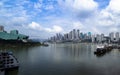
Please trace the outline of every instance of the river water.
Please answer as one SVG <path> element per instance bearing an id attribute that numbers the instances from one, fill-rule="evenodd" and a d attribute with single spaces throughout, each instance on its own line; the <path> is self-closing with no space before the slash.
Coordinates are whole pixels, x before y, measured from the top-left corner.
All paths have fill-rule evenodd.
<path id="1" fill-rule="evenodd" d="M 17 58 L 19 62 L 20 66 L 18 70 L 14 70 L 6 72 L 6 75 L 120 75 L 120 50 L 115 49 L 105 54 L 106 55 L 98 56 L 94 55 L 94 52 L 96 48 L 96 44 L 80 43 L 75 44 L 73 43 L 65 43 L 63 44 L 49 44 L 49 46 L 48 47 L 40 46 L 34 46 L 30 47 L 26 46 L 14 47 L 16 46 L 11 47 L 1 46 L 0 49 L 3 50 L 12 51 Z"/>

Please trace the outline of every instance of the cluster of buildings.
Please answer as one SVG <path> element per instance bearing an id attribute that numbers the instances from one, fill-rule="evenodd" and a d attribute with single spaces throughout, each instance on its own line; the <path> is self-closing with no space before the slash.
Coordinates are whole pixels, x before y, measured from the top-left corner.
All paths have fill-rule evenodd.
<path id="1" fill-rule="evenodd" d="M 110 35 L 106 36 L 103 34 L 92 34 L 91 32 L 85 33 L 79 31 L 81 30 L 77 29 L 78 30 L 74 29 L 68 33 L 64 34 L 58 33 L 54 36 L 49 38 L 49 42 L 59 42 L 57 43 L 62 42 L 83 42 L 98 43 L 106 43 L 104 42 L 109 43 L 119 43 L 120 41 L 120 33 L 118 32 L 114 33 L 114 32 L 109 33 L 109 34 Z"/>
<path id="2" fill-rule="evenodd" d="M 92 35 L 92 42 L 103 43 L 105 42 L 110 43 L 120 43 L 120 33 L 118 32 L 111 32 L 111 34 L 110 32 L 108 36 L 103 35 L 105 34 L 100 34 Z"/>
<path id="3" fill-rule="evenodd" d="M 29 38 L 30 37 L 22 34 L 19 34 L 18 30 L 11 30 L 9 34 L 8 32 L 4 30 L 4 26 L 0 26 L 0 40 L 25 40 Z"/>

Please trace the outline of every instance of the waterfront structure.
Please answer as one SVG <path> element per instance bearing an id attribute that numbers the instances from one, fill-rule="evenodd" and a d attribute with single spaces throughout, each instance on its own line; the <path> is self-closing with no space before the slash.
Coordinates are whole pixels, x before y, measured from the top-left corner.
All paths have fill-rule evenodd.
<path id="1" fill-rule="evenodd" d="M 22 34 L 19 34 L 18 30 L 11 30 L 10 33 L 7 33 L 7 31 L 4 31 L 4 27 L 2 26 L 0 26 L 0 39 L 3 40 L 25 40 L 29 38 L 30 37 Z"/>
<path id="2" fill-rule="evenodd" d="M 0 32 L 0 39 L 7 40 L 23 40 L 28 39 L 28 36 L 21 34 L 19 34 L 17 30 L 14 30 L 10 31 L 10 33 L 5 32 L 7 31 Z"/>

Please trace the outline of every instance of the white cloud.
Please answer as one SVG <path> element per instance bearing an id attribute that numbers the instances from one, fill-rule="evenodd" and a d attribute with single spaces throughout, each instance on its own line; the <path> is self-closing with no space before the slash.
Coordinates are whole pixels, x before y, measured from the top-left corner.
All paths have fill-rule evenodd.
<path id="1" fill-rule="evenodd" d="M 41 31 L 49 32 L 56 33 L 64 31 L 63 30 L 63 28 L 58 25 L 55 25 L 51 28 L 44 27 L 38 23 L 37 22 L 33 22 L 29 24 L 28 27 L 28 28 Z"/>
<path id="2" fill-rule="evenodd" d="M 88 11 L 89 10 L 90 11 L 96 9 L 98 5 L 97 4 L 97 3 L 92 0 L 74 0 L 73 7 L 75 9 L 83 11 L 84 10 Z"/>
<path id="3" fill-rule="evenodd" d="M 96 10 L 95 8 L 95 11 L 92 16 L 88 16 L 87 18 L 81 18 L 81 16 L 79 16 L 80 18 L 79 22 L 80 20 L 80 23 L 85 27 L 81 29 L 84 29 L 82 30 L 90 31 L 94 33 L 105 33 L 106 35 L 106 33 L 119 31 L 120 27 L 120 17 L 119 19 L 120 15 L 120 8 L 119 10 L 120 4 L 119 6 L 120 0 L 111 0 L 108 6 L 105 7 L 107 8 L 103 8 L 99 10 L 99 9 Z M 75 21 L 76 20 L 72 21 L 75 22 Z"/>
<path id="4" fill-rule="evenodd" d="M 110 11 L 116 14 L 119 14 L 120 12 L 120 6 L 119 2 L 120 4 L 120 0 L 111 0 L 109 6 L 107 7 L 108 11 Z"/>
<path id="5" fill-rule="evenodd" d="M 103 26 L 116 27 L 120 25 L 120 17 L 119 19 L 120 15 L 120 8 L 119 10 L 120 4 L 119 5 L 120 1 L 120 0 L 111 0 L 108 6 L 104 9 L 103 9 L 99 12 L 97 18 L 96 16 L 98 27 L 99 25 L 105 27 Z M 113 30 L 114 30 L 114 29 L 113 28 Z"/>
<path id="6" fill-rule="evenodd" d="M 66 14 L 66 10 L 70 13 L 74 14 L 72 15 L 77 14 L 81 14 L 79 15 L 85 14 L 86 16 L 85 12 L 86 13 L 90 14 L 92 11 L 92 13 L 97 9 L 98 5 L 94 0 L 68 0 L 62 1 L 64 0 L 59 0 L 58 2 L 60 6 L 63 10 L 63 12 L 64 10 Z M 68 14 L 68 13 L 67 12 L 67 14 Z"/>
<path id="7" fill-rule="evenodd" d="M 29 24 L 28 27 L 32 29 L 38 30 L 42 30 L 43 29 L 41 25 L 35 22 L 33 22 Z"/>
<path id="8" fill-rule="evenodd" d="M 58 33 L 63 31 L 63 28 L 57 25 L 55 25 L 51 28 L 46 28 L 44 29 L 48 32 L 51 32 Z"/>

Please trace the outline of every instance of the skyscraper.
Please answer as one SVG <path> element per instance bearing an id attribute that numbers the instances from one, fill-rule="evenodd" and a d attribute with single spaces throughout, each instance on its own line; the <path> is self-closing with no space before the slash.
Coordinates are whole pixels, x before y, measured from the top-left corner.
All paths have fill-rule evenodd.
<path id="1" fill-rule="evenodd" d="M 115 36 L 116 42 L 119 42 L 119 32 L 116 32 Z"/>
<path id="2" fill-rule="evenodd" d="M 80 36 L 80 32 L 78 28 L 76 35 L 76 39 L 79 40 Z"/>
<path id="3" fill-rule="evenodd" d="M 101 42 L 105 41 L 104 36 L 104 34 L 101 34 Z"/>
<path id="4" fill-rule="evenodd" d="M 112 32 L 109 34 L 110 40 L 112 42 L 114 42 L 114 32 Z"/>
<path id="5" fill-rule="evenodd" d="M 73 29 L 72 34 L 72 40 L 75 40 L 76 38 L 76 31 L 77 30 Z"/>
<path id="6" fill-rule="evenodd" d="M 92 43 L 96 42 L 95 41 L 95 35 L 92 35 L 91 39 L 92 37 Z"/>
<path id="7" fill-rule="evenodd" d="M 88 39 L 91 39 L 91 32 L 88 32 Z"/>
<path id="8" fill-rule="evenodd" d="M 71 40 L 72 40 L 72 32 L 71 30 L 68 34 L 68 39 Z"/>

